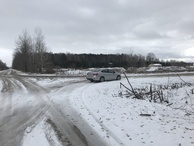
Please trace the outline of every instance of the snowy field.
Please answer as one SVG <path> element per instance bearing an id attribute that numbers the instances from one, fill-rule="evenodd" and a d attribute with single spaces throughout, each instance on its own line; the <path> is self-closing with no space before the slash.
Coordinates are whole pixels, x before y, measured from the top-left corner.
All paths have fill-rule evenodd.
<path id="1" fill-rule="evenodd" d="M 132 85 L 137 88 L 144 87 L 150 84 L 159 84 L 163 85 L 187 82 L 191 83 L 191 86 L 184 86 L 177 89 L 166 91 L 170 105 L 166 103 L 158 103 L 150 102 L 147 100 L 142 100 L 134 99 L 130 97 L 121 96 L 118 94 L 126 89 L 120 87 L 120 82 L 128 86 L 126 79 L 124 78 L 120 81 L 115 81 L 99 83 L 91 83 L 83 78 L 53 78 L 47 79 L 45 78 L 31 79 L 38 84 L 46 89 L 50 89 L 49 97 L 64 113 L 68 110 L 70 114 L 69 116 L 72 121 L 85 135 L 88 139 L 92 140 L 93 135 L 96 135 L 104 140 L 109 146 L 118 146 L 122 145 L 129 146 L 157 146 L 194 146 L 194 94 L 192 94 L 192 90 L 194 87 L 194 76 L 181 76 L 181 80 L 178 76 L 169 76 L 167 75 L 163 77 L 150 76 L 146 77 L 130 77 L 129 79 Z M 45 136 L 43 136 L 41 129 L 45 130 L 45 123 L 43 122 L 33 129 L 30 133 L 26 132 L 24 140 L 24 146 L 38 145 L 40 141 L 44 141 Z M 84 129 L 90 127 L 95 132 L 89 133 L 84 133 Z M 85 121 L 89 124 L 82 125 L 79 121 Z M 50 144 L 44 142 L 41 146 L 46 146 Z M 148 114 L 151 116 L 140 116 L 140 114 Z M 72 82 L 72 86 L 65 86 Z"/>

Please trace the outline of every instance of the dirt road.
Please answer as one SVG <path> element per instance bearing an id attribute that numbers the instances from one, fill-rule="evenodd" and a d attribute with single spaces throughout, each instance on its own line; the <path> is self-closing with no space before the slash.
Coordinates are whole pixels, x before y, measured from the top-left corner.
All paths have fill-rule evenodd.
<path id="1" fill-rule="evenodd" d="M 63 111 L 51 100 L 49 94 L 51 89 L 47 89 L 38 85 L 34 82 L 26 77 L 19 76 L 17 72 L 13 70 L 8 70 L 0 72 L 0 108 L 0 146 L 22 146 L 23 136 L 26 129 L 27 128 L 32 125 L 37 125 L 41 121 L 46 118 L 46 114 L 51 116 L 46 120 L 51 126 L 56 133 L 60 141 L 61 145 L 76 146 L 97 146 L 102 146 L 106 145 L 104 141 L 100 139 L 97 135 L 90 135 L 91 133 L 95 133 L 92 128 L 88 127 L 83 130 L 78 128 L 77 125 L 88 125 L 82 121 L 78 121 L 77 124 L 73 123 L 69 116 L 71 114 L 71 118 L 77 116 L 75 111 L 71 110 L 71 108 L 65 109 Z M 77 82 L 76 85 L 73 81 L 66 84 L 67 92 L 71 92 L 75 88 L 87 83 L 88 82 Z"/>

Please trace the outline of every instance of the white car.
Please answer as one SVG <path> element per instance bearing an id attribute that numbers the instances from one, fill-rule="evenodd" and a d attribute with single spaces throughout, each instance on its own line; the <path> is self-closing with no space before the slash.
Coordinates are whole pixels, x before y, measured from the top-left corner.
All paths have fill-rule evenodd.
<path id="1" fill-rule="evenodd" d="M 115 72 L 114 70 L 110 69 L 97 69 L 93 71 L 87 73 L 87 77 L 86 75 L 87 80 L 90 80 L 91 82 L 96 81 L 104 82 L 105 81 L 115 80 L 119 80 L 121 79 L 121 75 L 120 74 Z"/>

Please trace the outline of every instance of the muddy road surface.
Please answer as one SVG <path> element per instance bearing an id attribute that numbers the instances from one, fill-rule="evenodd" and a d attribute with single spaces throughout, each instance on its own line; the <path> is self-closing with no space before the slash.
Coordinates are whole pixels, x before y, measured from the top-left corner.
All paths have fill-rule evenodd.
<path id="1" fill-rule="evenodd" d="M 91 133 L 96 133 L 89 127 L 81 129 L 76 125 L 87 125 L 84 121 L 77 121 L 77 124 L 73 123 L 69 116 L 71 114 L 71 118 L 77 116 L 75 111 L 71 110 L 71 108 L 61 110 L 50 98 L 51 89 L 49 88 L 42 87 L 35 82 L 29 79 L 27 76 L 23 77 L 18 74 L 17 71 L 11 70 L 0 71 L 0 146 L 23 146 L 23 139 L 26 129 L 32 125 L 36 125 L 44 119 L 48 119 L 45 121 L 51 126 L 56 133 L 60 142 L 61 146 L 103 146 L 107 145 L 104 141 L 94 134 L 91 137 Z M 71 95 L 71 91 L 78 87 L 89 83 L 85 81 L 76 82 L 68 82 L 64 85 L 67 87 L 67 92 Z M 49 115 L 49 118 L 46 116 Z"/>

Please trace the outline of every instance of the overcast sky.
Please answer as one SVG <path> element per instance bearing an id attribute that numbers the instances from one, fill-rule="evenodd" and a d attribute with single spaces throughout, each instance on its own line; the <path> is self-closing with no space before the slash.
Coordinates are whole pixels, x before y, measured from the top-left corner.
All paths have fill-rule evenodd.
<path id="1" fill-rule="evenodd" d="M 37 27 L 41 28 L 45 37 L 46 43 L 50 51 L 54 52 L 87 53 L 130 53 L 146 55 L 147 53 L 152 52 L 160 59 L 173 59 L 189 61 L 194 61 L 194 0 L 0 0 L 0 59 L 9 66 L 11 66 L 13 51 L 16 46 L 15 43 L 19 35 L 26 29 L 32 34 Z"/>

